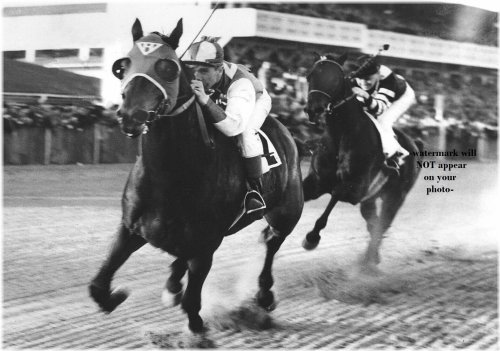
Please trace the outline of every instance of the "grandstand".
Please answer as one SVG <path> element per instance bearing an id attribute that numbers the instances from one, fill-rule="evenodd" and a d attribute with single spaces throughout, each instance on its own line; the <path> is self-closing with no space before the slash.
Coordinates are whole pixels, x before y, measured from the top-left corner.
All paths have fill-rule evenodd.
<path id="1" fill-rule="evenodd" d="M 342 21 L 367 24 L 368 28 L 394 32 L 462 42 L 467 42 L 492 46 L 498 46 L 498 33 L 497 29 L 498 13 L 468 6 L 448 3 L 366 3 L 290 3 L 286 4 L 266 3 L 235 3 L 229 6 L 234 7 L 250 7 L 263 10 Z"/>
<path id="2" fill-rule="evenodd" d="M 428 3 L 417 4 L 278 3 L 229 3 L 221 5 L 201 35 L 219 36 L 228 60 L 248 65 L 266 85 L 273 97 L 273 113 L 284 122 L 297 135 L 304 138 L 314 138 L 316 133 L 307 126 L 303 110 L 307 86 L 304 82 L 307 69 L 313 62 L 313 52 L 341 54 L 346 52 L 350 55 L 345 69 L 360 53 L 374 53 L 380 44 L 391 43 L 391 49 L 385 53 L 382 62 L 407 78 L 417 93 L 417 103 L 401 122 L 418 134 L 430 128 L 437 128 L 436 117 L 443 118 L 453 131 L 464 125 L 471 133 L 485 134 L 496 140 L 498 120 L 498 13 L 461 5 Z M 109 67 L 114 60 L 126 54 L 130 44 L 130 26 L 136 16 L 142 20 L 146 31 L 160 29 L 167 34 L 179 17 L 184 17 L 184 34 L 178 52 L 183 52 L 211 11 L 210 4 L 185 5 L 158 3 L 153 13 L 147 6 L 132 4 L 126 8 L 112 2 L 99 3 L 35 6 L 13 6 L 3 8 L 4 28 L 10 28 L 4 44 L 4 58 L 29 62 L 91 76 L 101 79 L 101 91 L 104 101 L 119 102 L 119 83 L 110 73 Z M 15 114 L 10 114 L 11 125 L 16 125 Z M 159 18 L 156 13 L 166 13 Z"/>

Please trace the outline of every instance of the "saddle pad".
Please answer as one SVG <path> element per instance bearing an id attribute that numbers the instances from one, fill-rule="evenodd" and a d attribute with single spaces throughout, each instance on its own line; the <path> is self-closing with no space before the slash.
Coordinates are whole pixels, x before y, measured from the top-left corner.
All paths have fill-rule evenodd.
<path id="1" fill-rule="evenodd" d="M 264 174 L 268 172 L 272 168 L 280 166 L 282 162 L 274 146 L 267 135 L 263 131 L 259 130 L 258 131 L 263 147 L 264 153 L 262 157 L 262 168 Z"/>
<path id="2" fill-rule="evenodd" d="M 387 152 L 391 156 L 397 152 L 400 146 L 397 140 L 397 137 L 394 131 L 390 132 L 385 131 L 379 121 L 373 116 L 369 113 L 365 111 L 366 117 L 367 115 L 376 128 L 379 134 L 380 140 L 382 144 L 383 153 Z"/>

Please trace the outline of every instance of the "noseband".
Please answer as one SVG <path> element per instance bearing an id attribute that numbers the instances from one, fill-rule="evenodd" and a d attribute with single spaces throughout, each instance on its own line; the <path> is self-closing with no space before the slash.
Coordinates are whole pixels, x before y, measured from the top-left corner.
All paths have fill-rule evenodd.
<path id="1" fill-rule="evenodd" d="M 327 97 L 329 101 L 328 105 L 326 107 L 323 112 L 329 115 L 333 114 L 334 110 L 338 108 L 355 97 L 355 95 L 353 94 L 344 98 L 340 100 L 336 100 L 329 94 L 322 90 L 316 89 L 311 89 L 308 93 L 308 100 L 310 95 L 315 94 L 320 94 Z M 311 70 L 311 74 L 319 63 L 329 63 L 333 64 L 338 67 L 343 71 L 340 65 L 336 62 L 332 60 L 326 59 L 321 59 L 315 63 Z M 345 77 L 344 80 L 345 82 Z"/>
<path id="2" fill-rule="evenodd" d="M 312 92 L 313 93 L 317 93 L 322 94 L 328 97 L 330 100 L 324 111 L 325 112 L 329 115 L 333 114 L 334 110 L 342 106 L 342 105 L 356 97 L 356 94 L 352 94 L 336 102 L 333 99 L 330 95 L 320 90 L 311 90 L 309 93 L 310 96 Z"/>
<path id="3" fill-rule="evenodd" d="M 176 116 L 188 109 L 195 100 L 195 96 L 193 93 L 186 102 L 185 102 L 168 114 L 164 113 L 168 108 L 167 99 L 163 99 L 158 106 L 155 111 L 147 111 L 148 115 L 147 124 L 150 124 L 157 120 L 161 118 L 167 117 L 171 117 Z M 189 95 L 183 95 L 185 96 L 178 97 L 177 100 L 178 101 L 188 96 Z"/>

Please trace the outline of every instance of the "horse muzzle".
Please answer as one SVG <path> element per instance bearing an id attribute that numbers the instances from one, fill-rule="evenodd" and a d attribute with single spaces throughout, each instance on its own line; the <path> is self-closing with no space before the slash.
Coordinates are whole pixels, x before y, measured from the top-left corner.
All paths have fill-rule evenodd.
<path id="1" fill-rule="evenodd" d="M 147 111 L 143 110 L 135 110 L 131 115 L 121 112 L 119 114 L 121 121 L 121 130 L 126 136 L 131 138 L 135 138 L 142 134 L 146 134 L 148 131 L 147 123 L 151 114 Z"/>

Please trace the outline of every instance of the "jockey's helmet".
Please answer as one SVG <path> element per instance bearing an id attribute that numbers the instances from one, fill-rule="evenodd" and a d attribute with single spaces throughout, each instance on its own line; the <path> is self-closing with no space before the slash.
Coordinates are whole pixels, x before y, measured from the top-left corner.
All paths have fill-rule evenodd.
<path id="1" fill-rule="evenodd" d="M 368 77 L 378 72 L 380 68 L 380 63 L 379 63 L 377 58 L 373 58 L 372 56 L 368 55 L 361 55 L 356 61 L 356 63 L 354 69 L 356 70 L 370 60 L 373 60 L 361 69 L 361 70 L 356 76 L 363 79 L 364 78 Z"/>
<path id="2" fill-rule="evenodd" d="M 194 65 L 203 65 L 207 66 L 216 67 L 222 65 L 224 58 L 224 53 L 222 47 L 217 43 L 212 41 L 206 40 L 202 40 L 202 41 L 194 43 L 190 46 L 187 53 L 185 58 L 183 60 L 184 63 Z"/>

